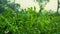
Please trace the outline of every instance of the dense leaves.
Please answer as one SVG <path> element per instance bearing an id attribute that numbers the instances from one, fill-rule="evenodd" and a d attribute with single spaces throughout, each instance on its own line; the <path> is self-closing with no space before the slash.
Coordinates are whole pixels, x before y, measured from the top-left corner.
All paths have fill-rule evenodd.
<path id="1" fill-rule="evenodd" d="M 17 13 L 15 11 L 16 8 L 18 12 L 19 6 L 19 4 L 15 4 L 13 3 L 9 4 L 8 2 L 8 5 L 5 1 L 5 0 L 4 1 L 3 3 L 3 0 L 0 0 L 0 13 L 1 11 L 0 16 L 0 34 L 60 34 L 60 15 L 58 15 L 46 12 L 47 11 L 41 12 L 45 9 L 41 7 L 40 11 L 38 13 L 36 12 L 36 8 L 34 6 L 34 10 L 31 8 L 26 9 L 28 10 L 24 9 L 23 11 L 23 9 Z M 18 9 L 17 7 L 18 5 Z M 14 7 L 14 8 L 13 9 L 13 7 Z"/>
<path id="2" fill-rule="evenodd" d="M 60 34 L 60 16 L 54 15 L 56 14 L 50 15 L 50 14 L 46 12 L 45 14 L 40 13 L 36 13 L 36 11 L 29 8 L 30 9 L 24 10 L 22 10 L 18 13 L 16 13 L 10 9 L 6 10 L 7 11 L 1 14 L 0 15 L 0 34 L 6 34 L 4 33 L 13 34 Z"/>

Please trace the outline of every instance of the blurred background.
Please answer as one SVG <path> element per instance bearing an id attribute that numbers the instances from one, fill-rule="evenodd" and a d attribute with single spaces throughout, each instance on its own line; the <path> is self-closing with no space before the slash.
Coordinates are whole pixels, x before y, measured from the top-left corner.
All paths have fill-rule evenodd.
<path id="1" fill-rule="evenodd" d="M 24 8 L 34 7 L 34 5 L 37 9 L 38 11 L 40 9 L 39 5 L 40 6 L 39 4 L 41 4 L 41 1 L 37 0 L 16 0 L 15 2 L 20 4 L 21 6 L 21 8 L 26 9 Z M 44 2 L 42 3 L 44 7 L 46 11 L 47 10 L 52 10 L 56 12 L 57 11 L 57 7 L 58 1 L 56 0 L 49 0 L 49 2 L 46 1 L 48 0 L 43 1 L 45 0 L 41 0 Z M 46 6 L 44 6 L 45 5 L 46 3 Z"/>

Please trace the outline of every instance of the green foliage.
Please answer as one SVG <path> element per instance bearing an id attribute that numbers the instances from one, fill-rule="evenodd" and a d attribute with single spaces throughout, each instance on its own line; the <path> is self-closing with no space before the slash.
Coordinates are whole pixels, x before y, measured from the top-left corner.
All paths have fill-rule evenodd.
<path id="1" fill-rule="evenodd" d="M 4 3 L 2 2 L 1 1 L 3 1 L 3 0 L 0 0 L 0 12 L 3 11 L 2 13 L 0 13 L 0 34 L 60 34 L 60 16 L 59 15 L 53 14 L 52 13 L 51 14 L 45 11 L 43 11 L 44 9 L 42 6 L 40 10 L 38 13 L 36 12 L 36 8 L 34 7 L 34 11 L 32 7 L 27 9 L 27 10 L 26 9 L 23 10 L 23 9 L 20 12 L 17 13 L 14 11 L 14 9 L 17 9 L 17 5 L 19 7 L 19 5 L 18 4 L 12 3 L 11 4 L 8 3 L 7 5 L 5 2 Z M 6 1 L 4 0 L 4 1 Z M 14 5 L 16 5 L 14 6 Z M 14 8 L 13 7 L 14 7 Z M 19 9 L 19 8 L 18 9 Z"/>
<path id="2" fill-rule="evenodd" d="M 16 13 L 11 9 L 9 8 L 5 10 L 7 11 L 1 14 L 0 15 L 0 34 L 6 34 L 4 33 L 13 34 L 60 34 L 60 16 L 54 15 L 56 14 L 51 15 L 47 12 L 44 14 L 40 13 L 36 13 L 36 11 L 34 10 L 31 9 L 33 8 L 29 8 L 26 10 L 27 9 L 23 10 L 22 10 L 18 13 Z"/>
<path id="3" fill-rule="evenodd" d="M 19 11 L 20 5 L 16 3 L 9 3 L 11 4 L 7 4 L 7 8 L 8 7 L 15 11 L 15 12 Z"/>
<path id="4" fill-rule="evenodd" d="M 4 6 L 5 7 L 11 8 L 13 11 L 18 12 L 19 12 L 20 5 L 16 3 L 12 2 L 10 1 L 12 0 L 7 1 L 9 0 L 0 0 L 0 6 Z M 1 7 L 0 9 L 1 11 L 0 12 L 4 11 L 3 10 L 3 8 Z"/>

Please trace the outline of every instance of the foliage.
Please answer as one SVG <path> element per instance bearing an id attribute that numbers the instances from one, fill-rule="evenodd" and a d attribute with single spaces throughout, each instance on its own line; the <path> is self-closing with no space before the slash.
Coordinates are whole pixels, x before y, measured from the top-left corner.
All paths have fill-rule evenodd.
<path id="1" fill-rule="evenodd" d="M 40 11 L 40 13 L 36 13 L 36 11 L 31 9 L 32 8 L 30 8 L 26 10 L 27 9 L 23 10 L 23 8 L 19 13 L 15 13 L 12 9 L 8 8 L 9 9 L 5 9 L 7 10 L 1 14 L 0 15 L 0 34 L 6 34 L 4 33 L 13 34 L 60 34 L 60 16 L 56 15 L 55 14 L 51 15 L 47 12 L 44 14 L 43 15 Z"/>
<path id="2" fill-rule="evenodd" d="M 23 9 L 19 12 L 17 14 L 13 9 L 17 8 L 17 6 L 18 4 L 16 4 L 15 8 L 12 7 L 15 5 L 14 3 L 11 3 L 11 4 L 8 3 L 7 4 L 5 2 L 1 2 L 1 1 L 3 1 L 3 0 L 0 0 L 0 12 L 2 12 L 2 13 L 0 13 L 0 34 L 60 34 L 60 15 L 52 14 L 52 13 L 48 13 L 48 12 L 46 12 L 46 11 L 42 12 L 45 9 L 41 7 L 40 12 L 38 12 L 38 13 L 36 12 L 36 8 L 34 7 L 34 10 L 32 8 L 28 8 L 27 10 L 26 9 L 23 10 Z M 5 1 L 5 0 L 4 0 Z"/>
<path id="3" fill-rule="evenodd" d="M 50 1 L 48 0 L 35 0 L 41 3 L 45 1 Z"/>
<path id="4" fill-rule="evenodd" d="M 40 12 L 42 8 L 43 9 L 49 1 L 50 0 L 36 0 L 38 3 L 41 9 L 40 8 Z"/>
<path id="5" fill-rule="evenodd" d="M 20 5 L 16 3 L 6 0 L 0 0 L 0 6 L 2 6 L 10 8 L 14 11 L 17 12 L 19 12 Z M 3 10 L 1 12 L 4 10 L 0 8 L 0 10 Z"/>
<path id="6" fill-rule="evenodd" d="M 0 4 L 4 4 L 4 5 L 8 3 L 8 1 L 6 0 L 0 0 Z"/>

